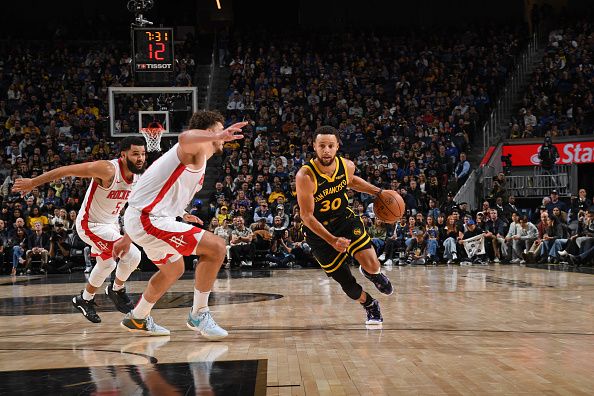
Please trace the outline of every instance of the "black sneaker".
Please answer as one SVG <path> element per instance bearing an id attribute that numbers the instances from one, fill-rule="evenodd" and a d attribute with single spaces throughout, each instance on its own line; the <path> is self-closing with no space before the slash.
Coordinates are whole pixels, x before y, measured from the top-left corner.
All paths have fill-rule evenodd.
<path id="1" fill-rule="evenodd" d="M 359 270 L 365 277 L 371 281 L 380 292 L 386 295 L 391 295 L 393 292 L 393 288 L 390 281 L 387 276 L 382 273 L 374 274 L 370 274 L 365 271 L 360 265 Z"/>
<path id="2" fill-rule="evenodd" d="M 373 300 L 373 302 L 368 306 L 364 306 L 367 315 L 367 319 L 365 323 L 367 325 L 382 325 L 383 321 L 383 318 L 381 314 L 379 303 L 377 300 Z"/>
<path id="3" fill-rule="evenodd" d="M 581 264 L 580 261 L 579 257 L 571 254 L 568 254 L 567 257 L 569 264 L 573 265 L 577 265 L 578 266 Z"/>
<path id="4" fill-rule="evenodd" d="M 113 290 L 113 283 L 109 283 L 105 290 L 106 294 L 114 304 L 118 311 L 125 314 L 129 313 L 134 307 L 134 305 L 131 301 L 128 295 L 127 295 L 125 287 L 118 291 Z"/>
<path id="5" fill-rule="evenodd" d="M 100 323 L 101 321 L 100 317 L 97 314 L 95 308 L 97 306 L 94 298 L 89 301 L 83 299 L 81 290 L 81 294 L 72 298 L 72 302 L 75 308 L 81 311 L 81 312 L 85 318 L 94 323 Z"/>

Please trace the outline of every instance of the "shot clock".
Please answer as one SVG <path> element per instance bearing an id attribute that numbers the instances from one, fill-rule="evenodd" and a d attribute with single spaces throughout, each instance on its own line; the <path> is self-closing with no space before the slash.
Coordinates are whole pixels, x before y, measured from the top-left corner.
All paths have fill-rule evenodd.
<path id="1" fill-rule="evenodd" d="M 173 29 L 169 28 L 143 28 L 133 28 L 132 32 L 134 71 L 138 73 L 149 72 L 174 72 L 174 52 Z"/>

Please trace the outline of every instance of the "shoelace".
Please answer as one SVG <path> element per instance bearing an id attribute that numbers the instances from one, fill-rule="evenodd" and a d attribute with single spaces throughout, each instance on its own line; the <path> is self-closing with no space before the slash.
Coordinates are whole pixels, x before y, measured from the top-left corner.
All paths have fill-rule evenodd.
<path id="1" fill-rule="evenodd" d="M 214 322 L 214 320 L 210 314 L 210 312 L 206 312 L 205 316 L 203 320 L 201 320 L 199 327 L 201 330 L 205 330 L 210 329 L 217 326 L 216 322 Z"/>
<path id="2" fill-rule="evenodd" d="M 125 303 L 129 303 L 130 301 L 130 299 L 126 293 L 126 289 L 125 288 L 118 291 L 115 291 L 118 295 Z"/>
<path id="3" fill-rule="evenodd" d="M 381 316 L 376 304 L 374 304 L 367 308 L 367 313 L 368 319 L 377 318 L 378 318 Z"/>
<path id="4" fill-rule="evenodd" d="M 152 330 L 150 331 L 155 330 L 156 326 L 152 317 L 153 316 L 148 316 L 146 319 L 147 329 Z"/>

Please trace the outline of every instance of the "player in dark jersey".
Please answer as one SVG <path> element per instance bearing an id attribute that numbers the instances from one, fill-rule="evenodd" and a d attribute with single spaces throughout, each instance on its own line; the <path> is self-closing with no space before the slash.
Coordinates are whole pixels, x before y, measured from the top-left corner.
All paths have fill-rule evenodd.
<path id="1" fill-rule="evenodd" d="M 339 135 L 337 130 L 330 126 L 321 126 L 315 132 L 313 146 L 317 157 L 306 164 L 298 171 L 296 178 L 297 197 L 307 243 L 311 246 L 313 255 L 326 273 L 340 284 L 343 290 L 351 299 L 359 301 L 367 312 L 366 325 L 381 325 L 383 321 L 378 301 L 372 298 L 357 282 L 345 261 L 348 256 L 354 257 L 360 264 L 360 272 L 374 284 L 379 291 L 388 295 L 392 294 L 393 288 L 388 278 L 380 272 L 380 265 L 362 220 L 348 207 L 347 188 L 373 195 L 379 194 L 381 190 L 355 175 L 355 166 L 353 162 L 336 155 L 339 147 Z"/>

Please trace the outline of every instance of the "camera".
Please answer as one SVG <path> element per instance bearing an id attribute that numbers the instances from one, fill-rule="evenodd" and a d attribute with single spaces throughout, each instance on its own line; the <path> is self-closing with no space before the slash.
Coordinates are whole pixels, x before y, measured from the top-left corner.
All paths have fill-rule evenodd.
<path id="1" fill-rule="evenodd" d="M 147 25 L 152 25 L 153 23 L 143 17 L 143 13 L 144 13 L 151 9 L 154 5 L 154 0 L 130 0 L 127 4 L 127 9 L 135 15 L 135 23 L 131 24 L 134 26 L 143 27 Z"/>

